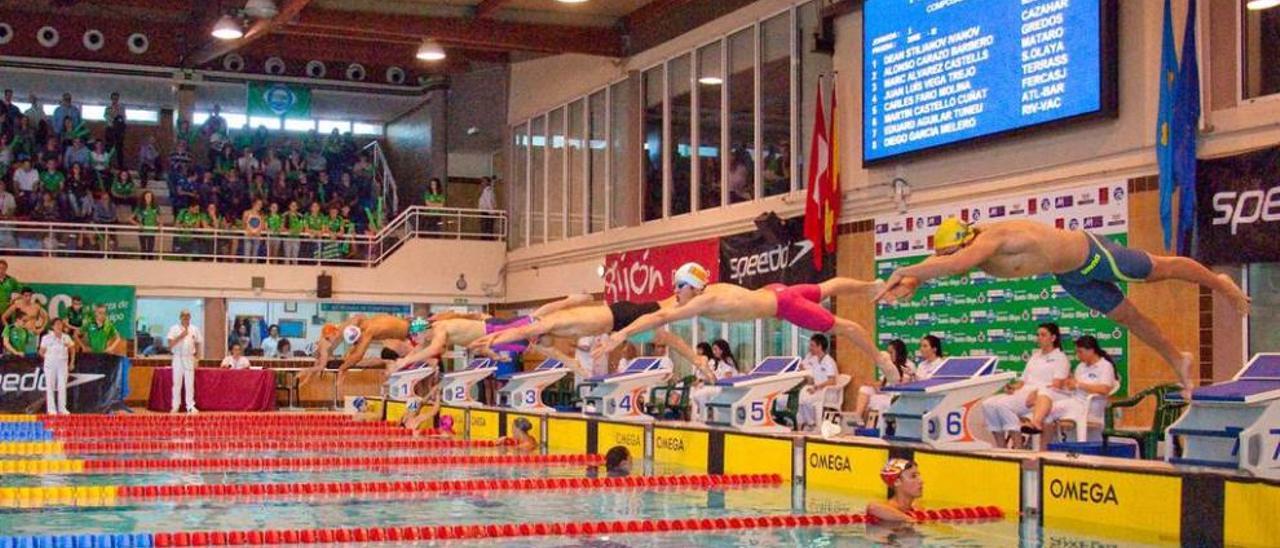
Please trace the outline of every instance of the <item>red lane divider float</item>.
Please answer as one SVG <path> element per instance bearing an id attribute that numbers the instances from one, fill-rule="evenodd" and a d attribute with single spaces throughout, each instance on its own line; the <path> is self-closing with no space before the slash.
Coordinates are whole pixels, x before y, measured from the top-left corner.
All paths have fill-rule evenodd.
<path id="1" fill-rule="evenodd" d="M 173 425 L 178 424 L 191 425 L 240 424 L 265 425 L 331 425 L 358 424 L 351 415 L 334 413 L 293 415 L 284 414 L 245 413 L 241 414 L 162 415 L 39 415 L 38 420 L 48 426 L 68 426 L 87 425 L 91 426 L 114 425 Z"/>
<path id="2" fill-rule="evenodd" d="M 101 439 L 130 438 L 163 439 L 177 437 L 212 438 L 261 438 L 284 439 L 323 438 L 343 437 L 347 438 L 392 437 L 411 436 L 410 430 L 391 425 L 354 425 L 347 427 L 257 427 L 250 425 L 235 426 L 183 427 L 116 427 L 112 426 L 96 427 L 90 426 L 69 428 L 57 427 L 51 429 L 57 439 L 65 440 L 78 438 Z"/>
<path id="3" fill-rule="evenodd" d="M 546 536 L 591 536 L 603 534 L 633 534 L 732 530 L 770 528 L 827 527 L 856 525 L 872 521 L 866 514 L 822 514 L 818 515 L 782 515 L 735 517 L 538 523 L 453 525 L 250 531 L 156 533 L 153 539 L 155 547 L 217 545 L 262 545 L 370 542 L 410 542 L 428 540 L 464 540 Z M 993 506 L 933 511 L 939 514 L 938 520 L 976 521 L 1003 518 L 1001 511 Z M 945 512 L 953 517 L 940 517 Z"/>
<path id="4" fill-rule="evenodd" d="M 84 472 L 147 471 L 166 471 L 171 470 L 194 471 L 249 471 L 315 469 L 359 469 L 401 466 L 469 466 L 536 464 L 597 466 L 604 463 L 602 456 L 590 454 L 568 455 L 455 455 L 438 456 L 426 455 L 363 457 L 242 458 L 196 459 L 140 459 L 118 460 L 84 460 Z"/>
<path id="5" fill-rule="evenodd" d="M 357 440 L 315 438 L 290 440 L 272 439 L 268 440 L 256 439 L 223 440 L 219 439 L 149 441 L 145 440 L 113 441 L 69 441 L 63 443 L 63 452 L 71 454 L 135 453 L 158 452 L 203 452 L 258 451 L 360 450 L 365 451 L 446 449 L 457 448 L 486 448 L 499 446 L 499 442 L 492 440 L 465 440 L 418 438 L 372 439 L 361 439 Z"/>
<path id="6" fill-rule="evenodd" d="M 783 483 L 779 475 L 753 474 L 735 475 L 639 476 L 612 478 L 538 478 L 340 483 L 297 483 L 123 486 L 118 488 L 117 497 L 122 500 L 149 500 L 191 497 L 288 497 L 326 495 L 339 496 L 381 494 L 423 494 L 486 491 L 589 489 L 617 489 L 640 488 L 694 489 L 703 490 L 713 488 L 775 486 Z"/>

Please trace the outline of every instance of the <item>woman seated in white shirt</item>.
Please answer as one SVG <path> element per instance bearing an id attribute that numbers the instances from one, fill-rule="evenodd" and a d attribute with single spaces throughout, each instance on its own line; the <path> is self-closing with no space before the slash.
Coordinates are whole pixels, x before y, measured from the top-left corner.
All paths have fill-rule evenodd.
<path id="1" fill-rule="evenodd" d="M 908 359 L 909 355 L 905 342 L 900 339 L 892 339 L 887 346 L 888 361 L 892 363 L 897 371 L 898 382 L 894 383 L 887 379 L 881 379 L 879 384 L 868 384 L 860 387 L 855 403 L 852 420 L 859 425 L 865 425 L 868 418 L 868 411 L 875 411 L 880 414 L 889 408 L 894 394 L 882 392 L 883 387 L 900 383 L 911 382 L 915 377 L 915 365 Z"/>
<path id="2" fill-rule="evenodd" d="M 921 361 L 917 364 L 915 372 L 915 380 L 926 380 L 932 377 L 945 361 L 943 347 L 941 340 L 936 336 L 931 334 L 923 337 L 920 342 L 919 349 L 919 354 Z"/>
<path id="3" fill-rule="evenodd" d="M 1061 349 L 1061 335 L 1059 326 L 1054 323 L 1043 323 L 1037 329 L 1037 348 L 1027 361 L 1020 379 L 1005 387 L 1004 393 L 984 400 L 981 405 L 988 429 L 992 432 L 997 447 L 1008 447 L 1012 440 L 1016 439 L 1021 427 L 1021 418 L 1030 414 L 1042 390 L 1063 382 L 1070 376 L 1070 362 Z M 1058 393 L 1047 394 L 1051 399 Z"/>
<path id="4" fill-rule="evenodd" d="M 690 393 L 690 399 L 693 404 L 692 420 L 696 422 L 705 422 L 705 406 L 722 390 L 714 384 L 720 380 L 732 377 L 740 374 L 737 364 L 728 342 L 722 339 L 717 339 L 711 344 L 705 343 L 699 343 L 697 347 L 698 358 L 692 361 L 695 368 L 696 379 Z"/>
<path id="5" fill-rule="evenodd" d="M 233 343 L 230 348 L 230 352 L 221 362 L 219 367 L 234 369 L 249 369 L 251 365 L 250 361 L 243 354 L 243 347 L 238 343 Z"/>
<path id="6" fill-rule="evenodd" d="M 1080 362 L 1076 368 L 1073 376 L 1061 382 L 1058 389 L 1069 395 L 1055 401 L 1048 395 L 1043 393 L 1051 390 L 1043 390 L 1037 401 L 1028 425 L 1021 428 L 1024 433 L 1037 434 L 1042 431 L 1046 422 L 1055 422 L 1063 417 L 1083 415 L 1087 413 L 1087 398 L 1091 395 L 1109 396 L 1117 384 L 1115 370 L 1109 356 L 1099 345 L 1097 340 L 1092 336 L 1086 335 L 1075 339 L 1075 353 Z"/>

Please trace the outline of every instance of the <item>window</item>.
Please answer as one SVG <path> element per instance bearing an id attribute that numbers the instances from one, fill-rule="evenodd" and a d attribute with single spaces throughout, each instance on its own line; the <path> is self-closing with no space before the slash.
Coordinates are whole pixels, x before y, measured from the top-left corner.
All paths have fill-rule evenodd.
<path id="1" fill-rule="evenodd" d="M 670 323 L 668 326 L 669 331 L 675 336 L 681 338 L 687 345 L 692 339 L 693 319 L 686 319 Z M 672 360 L 677 377 L 685 376 L 692 373 L 693 369 L 692 365 L 684 355 L 677 352 L 673 348 L 668 348 L 668 355 Z"/>
<path id="2" fill-rule="evenodd" d="M 126 108 L 126 117 L 129 123 L 147 123 L 154 124 L 159 122 L 159 111 L 150 109 L 140 109 Z"/>
<path id="3" fill-rule="evenodd" d="M 592 233 L 601 231 L 605 228 L 607 198 L 607 147 L 608 137 L 606 92 L 600 91 L 590 96 L 588 117 L 589 125 L 587 132 L 589 141 L 588 148 L 589 175 L 590 181 L 588 196 L 588 205 L 589 221 L 588 232 Z"/>
<path id="4" fill-rule="evenodd" d="M 797 68 L 799 87 L 800 112 L 797 122 L 800 126 L 798 147 L 792 146 L 792 155 L 799 151 L 807 151 L 812 138 L 814 126 L 815 97 L 819 74 L 830 74 L 832 67 L 832 59 L 830 55 L 814 51 L 807 41 L 799 49 L 800 61 Z M 821 22 L 818 2 L 811 2 L 797 8 L 798 39 L 808 40 L 814 33 L 818 32 Z M 796 157 L 796 188 L 804 188 L 807 183 L 807 156 L 799 153 Z M 842 104 L 841 109 L 851 108 Z"/>
<path id="5" fill-rule="evenodd" d="M 315 120 L 305 119 L 285 119 L 284 124 L 284 128 L 286 131 L 297 132 L 308 132 L 316 128 Z"/>
<path id="6" fill-rule="evenodd" d="M 1247 99 L 1280 93 L 1280 7 L 1271 9 L 1251 10 L 1245 9 L 1242 19 L 1242 55 L 1243 97 Z"/>
<path id="7" fill-rule="evenodd" d="M 702 317 L 697 317 L 698 333 L 698 342 L 704 342 L 711 343 L 718 339 L 724 338 L 723 328 L 724 324 L 720 322 L 710 320 Z"/>
<path id="8" fill-rule="evenodd" d="M 770 196 L 788 193 L 791 189 L 791 136 L 792 120 L 791 69 L 792 37 L 794 30 L 789 11 L 767 20 L 760 25 L 760 97 L 761 125 L 759 129 L 762 141 L 762 175 L 764 196 Z"/>
<path id="9" fill-rule="evenodd" d="M 755 45 L 753 29 L 746 29 L 728 37 L 729 70 L 726 82 L 729 106 L 728 121 L 729 128 L 728 183 L 729 204 L 752 200 L 755 195 L 755 125 L 754 118 L 756 98 L 755 93 Z"/>
<path id="10" fill-rule="evenodd" d="M 751 320 L 746 322 L 732 323 L 728 325 L 728 341 L 742 371 L 749 371 L 755 366 L 756 330 L 756 322 Z"/>
<path id="11" fill-rule="evenodd" d="M 791 324 L 775 318 L 767 318 L 762 321 L 762 356 L 782 356 L 791 354 L 793 328 Z"/>
<path id="12" fill-rule="evenodd" d="M 567 181 L 565 155 L 566 138 L 565 131 L 566 109 L 562 107 L 552 111 L 548 118 L 547 126 L 548 144 L 548 168 L 546 180 L 547 190 L 547 242 L 559 241 L 565 237 L 565 186 Z"/>
<path id="13" fill-rule="evenodd" d="M 203 299 L 165 298 L 150 298 L 138 297 L 136 307 L 136 324 L 135 331 L 136 343 L 135 352 L 137 356 L 169 355 L 167 333 L 170 327 L 179 323 L 180 312 L 184 310 L 190 311 L 192 315 L 191 324 L 201 328 L 207 335 L 208 331 L 204 323 Z"/>
<path id="14" fill-rule="evenodd" d="M 664 67 L 658 66 L 643 73 L 642 81 L 644 105 L 643 122 L 643 143 L 641 152 L 643 189 L 643 221 L 661 219 L 664 215 L 663 198 L 664 194 L 663 155 Z"/>
<path id="15" fill-rule="evenodd" d="M 610 226 L 615 228 L 635 224 L 635 215 L 639 210 L 636 206 L 637 193 L 635 183 L 635 152 L 634 125 L 628 122 L 633 114 L 635 102 L 631 92 L 630 80 L 612 85 L 609 93 L 610 107 L 610 153 L 611 201 Z"/>
<path id="16" fill-rule="evenodd" d="M 1249 318 L 1248 331 L 1249 336 L 1248 356 L 1260 352 L 1280 352 L 1280 263 L 1254 263 L 1247 266 L 1247 282 L 1249 295 L 1253 300 L 1252 312 Z"/>
<path id="17" fill-rule="evenodd" d="M 383 128 L 381 124 L 375 124 L 356 122 L 353 125 L 353 134 L 358 135 L 381 136 L 383 133 Z"/>
<path id="18" fill-rule="evenodd" d="M 106 107 L 102 105 L 81 105 L 80 107 L 82 119 L 86 121 L 105 121 L 105 111 Z"/>
<path id="19" fill-rule="evenodd" d="M 529 241 L 530 245 L 543 243 L 546 239 L 545 234 L 545 206 L 546 202 L 545 167 L 546 154 L 545 145 L 545 137 L 546 117 L 538 117 L 533 120 L 532 124 L 530 146 L 530 174 L 531 204 L 530 217 L 531 229 Z"/>
<path id="20" fill-rule="evenodd" d="M 669 156 L 670 160 L 671 185 L 670 192 L 671 216 L 685 214 L 691 212 L 691 187 L 692 171 L 691 128 L 692 124 L 691 107 L 691 55 L 682 55 L 671 60 L 668 64 L 668 82 L 670 107 L 670 141 L 672 145 Z"/>
<path id="21" fill-rule="evenodd" d="M 698 146 L 695 152 L 699 184 L 697 209 L 708 209 L 722 206 L 721 179 L 721 145 L 723 84 L 724 80 L 721 42 L 717 42 L 699 49 L 697 56 L 698 64 L 697 72 L 698 114 L 694 120 L 698 127 Z"/>
<path id="22" fill-rule="evenodd" d="M 568 162 L 568 208 L 569 212 L 567 237 L 581 236 L 584 232 L 585 222 L 584 214 L 586 193 L 585 160 L 585 117 L 586 99 L 570 103 L 568 113 L 568 138 L 566 151 Z"/>
<path id="23" fill-rule="evenodd" d="M 253 130 L 261 127 L 265 127 L 269 130 L 278 130 L 282 129 L 282 119 L 274 117 L 264 117 L 254 116 L 249 119 L 250 126 Z M 244 124 L 233 124 L 228 117 L 228 128 L 234 131 L 235 129 L 242 128 Z"/>
<path id="24" fill-rule="evenodd" d="M 331 133 L 333 129 L 337 129 L 341 133 L 346 133 L 351 131 L 351 121 L 331 120 L 318 120 L 318 131 L 323 135 L 327 135 Z"/>
<path id="25" fill-rule="evenodd" d="M 527 161 L 529 151 L 528 134 L 528 124 L 523 124 L 516 127 L 513 133 L 513 153 L 511 157 L 511 180 L 508 186 L 509 212 L 511 227 L 509 238 L 509 246 L 512 250 L 523 246 L 527 222 L 525 214 L 528 170 Z"/>
<path id="26" fill-rule="evenodd" d="M 210 112 L 198 111 L 193 112 L 191 124 L 193 128 L 197 128 L 203 125 L 207 121 L 210 116 Z"/>

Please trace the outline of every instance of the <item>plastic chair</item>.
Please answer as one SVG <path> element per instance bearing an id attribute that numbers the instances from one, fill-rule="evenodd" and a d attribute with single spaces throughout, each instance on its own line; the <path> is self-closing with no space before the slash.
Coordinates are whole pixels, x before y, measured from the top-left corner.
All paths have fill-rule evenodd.
<path id="1" fill-rule="evenodd" d="M 1101 439 L 1110 398 L 1116 394 L 1121 387 L 1118 382 L 1111 392 L 1106 396 L 1091 394 L 1086 397 L 1085 416 L 1064 416 L 1058 422 L 1059 435 L 1065 440 L 1068 431 L 1063 427 L 1063 423 L 1070 422 L 1074 426 L 1075 434 L 1075 441 L 1080 442 L 1090 441 L 1090 431 L 1096 433 L 1096 439 Z"/>
<path id="2" fill-rule="evenodd" d="M 1157 451 L 1167 429 L 1179 418 L 1186 407 L 1187 402 L 1179 400 L 1171 400 L 1167 397 L 1179 391 L 1180 385 L 1170 383 L 1152 387 L 1124 399 L 1112 401 L 1106 410 L 1102 438 L 1104 449 L 1110 438 L 1132 439 L 1139 444 L 1142 459 L 1152 460 L 1157 458 Z M 1156 402 L 1151 427 L 1147 429 L 1118 429 L 1115 425 L 1115 415 L 1117 409 L 1137 407 L 1148 396 L 1156 397 Z"/>
<path id="3" fill-rule="evenodd" d="M 837 383 L 825 389 L 822 418 L 824 422 L 831 420 L 831 417 L 839 417 L 843 410 L 844 394 L 846 388 L 852 379 L 852 375 L 842 374 L 837 375 Z"/>
<path id="4" fill-rule="evenodd" d="M 787 397 L 787 406 L 783 409 L 779 409 L 775 407 L 772 411 L 773 417 L 778 424 L 787 425 L 793 429 L 797 428 L 797 416 L 799 405 L 799 396 L 800 390 L 807 384 L 801 383 L 786 393 Z"/>
<path id="5" fill-rule="evenodd" d="M 691 411 L 690 398 L 691 387 L 696 377 L 692 375 L 688 375 L 675 382 L 653 388 L 650 393 L 650 400 L 645 408 L 647 413 L 659 418 L 689 420 Z M 676 400 L 673 404 L 670 399 L 672 394 L 676 394 Z"/>

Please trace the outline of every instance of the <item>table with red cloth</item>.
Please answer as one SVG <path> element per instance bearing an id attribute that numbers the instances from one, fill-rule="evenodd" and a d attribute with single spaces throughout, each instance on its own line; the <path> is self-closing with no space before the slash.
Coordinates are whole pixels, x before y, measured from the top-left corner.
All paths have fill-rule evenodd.
<path id="1" fill-rule="evenodd" d="M 195 399 L 197 408 L 202 411 L 276 411 L 275 377 L 273 371 L 266 369 L 233 369 L 198 367 L 195 373 Z M 166 412 L 170 410 L 173 384 L 171 367 L 156 367 L 153 373 L 148 404 L 148 410 Z"/>

